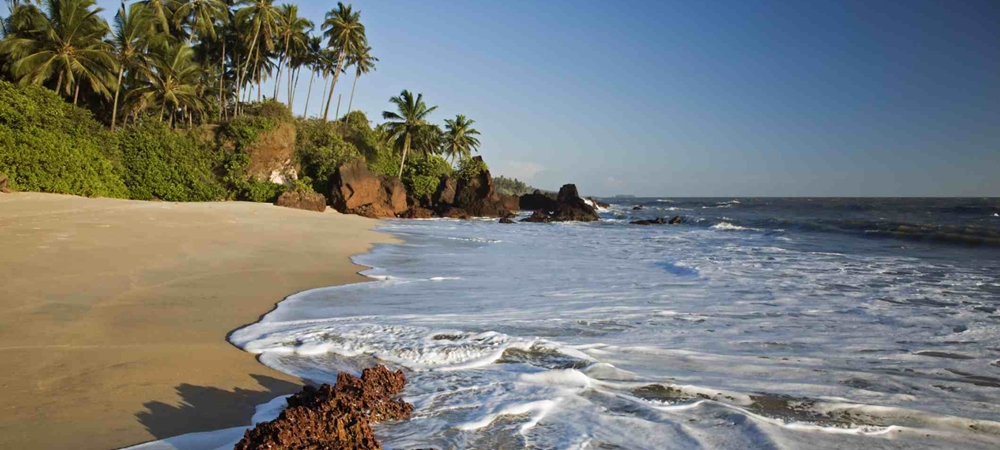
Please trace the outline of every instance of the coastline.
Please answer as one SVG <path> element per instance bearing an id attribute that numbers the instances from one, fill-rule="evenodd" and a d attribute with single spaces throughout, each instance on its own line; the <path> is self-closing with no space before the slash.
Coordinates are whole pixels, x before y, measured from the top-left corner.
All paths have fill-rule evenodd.
<path id="1" fill-rule="evenodd" d="M 368 281 L 349 257 L 366 252 L 376 243 L 393 242 L 391 236 L 372 231 L 378 221 L 329 212 L 316 213 L 251 203 L 167 203 L 85 198 L 51 194 L 25 193 L 0 196 L 0 227 L 6 235 L 0 271 L 0 304 L 6 312 L 0 318 L 0 357 L 12 363 L 0 376 L 6 402 L 0 420 L 0 447 L 98 449 L 127 446 L 189 433 L 248 425 L 256 406 L 300 389 L 301 381 L 270 369 L 227 341 L 228 334 L 261 319 L 289 295 L 314 288 Z"/>

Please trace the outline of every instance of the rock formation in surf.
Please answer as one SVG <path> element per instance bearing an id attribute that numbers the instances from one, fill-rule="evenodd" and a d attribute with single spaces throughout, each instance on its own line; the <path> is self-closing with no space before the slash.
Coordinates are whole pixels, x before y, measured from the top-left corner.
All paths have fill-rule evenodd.
<path id="1" fill-rule="evenodd" d="M 536 209 L 532 216 L 522 221 L 529 222 L 557 222 L 574 221 L 589 222 L 596 221 L 600 218 L 595 209 L 587 201 L 580 197 L 576 186 L 568 183 L 561 188 L 555 200 L 555 204 L 547 203 L 548 207 L 543 209 Z M 532 201 L 543 201 L 532 194 L 533 198 L 526 203 L 530 205 Z M 522 206 L 525 200 L 522 196 Z"/>
<path id="2" fill-rule="evenodd" d="M 253 429 L 246 432 L 242 440 L 235 446 L 235 450 L 296 449 L 339 450 L 344 449 L 369 450 L 382 448 L 374 435 L 371 424 L 386 420 L 403 420 L 409 418 L 413 409 L 412 405 L 394 397 L 401 393 L 407 380 L 401 371 L 393 372 L 381 365 L 371 369 L 365 369 L 360 378 L 341 372 L 334 387 L 326 384 L 318 388 L 307 386 L 299 393 L 287 399 L 288 407 L 273 421 L 259 424 Z"/>
<path id="3" fill-rule="evenodd" d="M 376 175 L 369 172 L 363 159 L 358 159 L 352 162 L 342 165 L 331 178 L 332 189 L 330 199 L 332 206 L 341 213 L 358 215 L 374 218 L 389 218 L 396 217 L 407 210 L 406 191 L 401 181 L 394 177 Z"/>

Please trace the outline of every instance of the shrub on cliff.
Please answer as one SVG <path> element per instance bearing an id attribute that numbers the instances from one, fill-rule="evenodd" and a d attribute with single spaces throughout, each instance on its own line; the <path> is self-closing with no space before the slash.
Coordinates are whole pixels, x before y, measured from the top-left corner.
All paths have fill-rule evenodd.
<path id="1" fill-rule="evenodd" d="M 482 159 L 478 157 L 474 158 L 465 158 L 460 160 L 457 172 L 457 178 L 464 180 L 469 180 L 478 176 L 482 173 L 488 170 L 488 167 Z"/>
<path id="2" fill-rule="evenodd" d="M 92 196 L 127 197 L 128 191 L 121 177 L 122 170 L 116 137 L 94 120 L 90 112 L 67 103 L 51 90 L 33 86 L 19 87 L 0 80 L 0 172 L 8 174 L 11 189 Z"/>
<path id="3" fill-rule="evenodd" d="M 314 119 L 312 120 L 301 120 L 296 123 L 297 137 L 295 153 L 299 164 L 302 175 L 313 179 L 313 188 L 318 192 L 329 192 L 330 186 L 330 178 L 339 166 L 362 156 L 355 146 L 345 141 L 343 137 L 343 124 Z"/>
<path id="4" fill-rule="evenodd" d="M 443 158 L 436 155 L 427 155 L 429 156 L 412 158 L 407 161 L 404 169 L 402 181 L 406 187 L 409 194 L 413 197 L 419 199 L 431 196 L 437 192 L 442 177 L 452 175 L 452 166 Z"/>
<path id="5" fill-rule="evenodd" d="M 173 131 L 164 123 L 150 122 L 123 130 L 120 139 L 120 147 L 125 168 L 124 177 L 132 198 L 143 200 L 158 199 L 177 202 L 221 200 L 227 196 L 216 174 L 222 166 L 224 155 L 212 142 L 205 142 L 192 133 Z"/>

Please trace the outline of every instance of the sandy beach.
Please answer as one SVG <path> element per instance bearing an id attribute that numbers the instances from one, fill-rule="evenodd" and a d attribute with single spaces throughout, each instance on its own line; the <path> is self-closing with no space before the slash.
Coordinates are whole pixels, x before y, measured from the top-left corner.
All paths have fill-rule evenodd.
<path id="1" fill-rule="evenodd" d="M 308 212 L 252 203 L 166 203 L 87 198 L 33 193 L 0 194 L 0 305 L 0 342 L 2 405 L 0 416 L 0 448 L 108 449 L 192 432 L 247 425 L 255 405 L 299 389 L 300 381 L 267 368 L 225 340 L 228 333 L 259 318 L 287 295 L 310 288 L 362 281 L 349 257 L 391 237 L 370 231 L 377 222 L 355 216 Z"/>

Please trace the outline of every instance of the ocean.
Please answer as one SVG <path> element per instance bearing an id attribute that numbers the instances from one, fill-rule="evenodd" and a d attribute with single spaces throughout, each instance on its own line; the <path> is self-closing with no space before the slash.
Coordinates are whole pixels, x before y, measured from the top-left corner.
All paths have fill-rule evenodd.
<path id="1" fill-rule="evenodd" d="M 1000 448 L 1000 199 L 731 199 L 652 198 L 611 200 L 599 223 L 501 225 L 492 220 L 387 220 L 379 229 L 403 240 L 353 258 L 374 282 L 312 290 L 291 296 L 259 322 L 231 334 L 231 341 L 275 369 L 314 381 L 334 383 L 338 371 L 355 372 L 378 363 L 405 370 L 409 380 L 404 397 L 417 407 L 412 420 L 375 426 L 385 448 L 568 449 L 791 449 Z M 682 217 L 681 225 L 630 226 L 630 220 Z M 262 409 L 273 415 L 281 399 Z"/>

